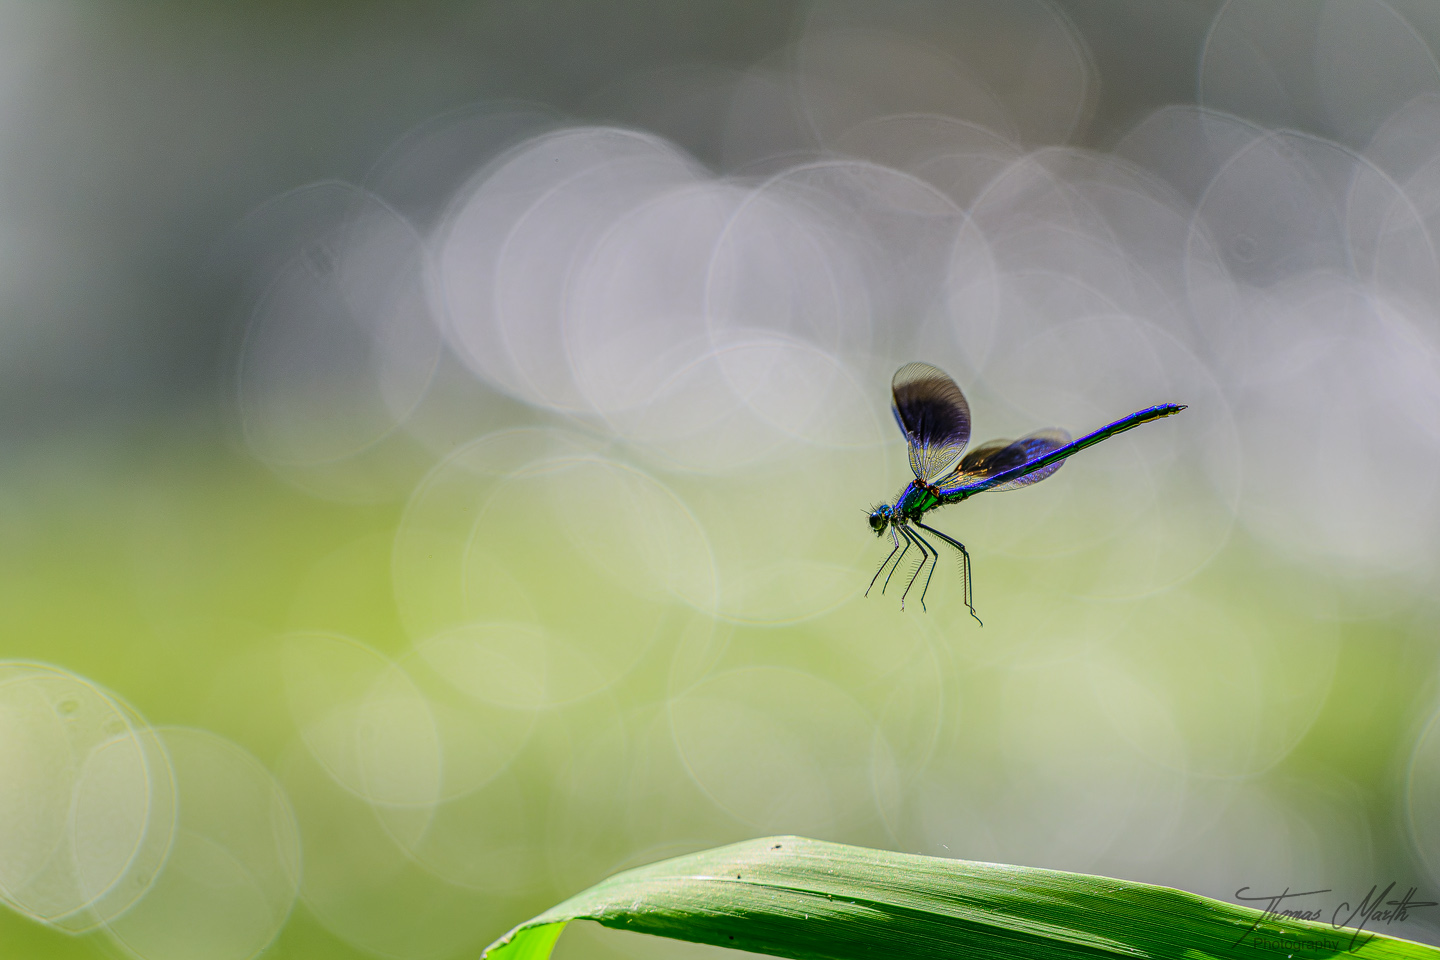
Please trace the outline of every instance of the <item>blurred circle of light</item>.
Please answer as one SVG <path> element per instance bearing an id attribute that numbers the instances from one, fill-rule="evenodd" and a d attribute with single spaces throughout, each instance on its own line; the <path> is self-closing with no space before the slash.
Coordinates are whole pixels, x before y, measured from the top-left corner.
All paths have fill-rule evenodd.
<path id="1" fill-rule="evenodd" d="M 290 805 L 272 776 L 253 756 L 229 741 L 203 730 L 167 727 L 157 730 L 173 765 L 179 801 L 179 814 L 173 849 L 144 899 L 105 925 L 107 934 L 133 955 L 144 960 L 246 960 L 263 952 L 279 933 L 288 918 L 300 885 L 300 840 Z"/>
<path id="2" fill-rule="evenodd" d="M 443 748 L 430 706 L 413 682 L 389 660 L 374 650 L 349 638 L 320 634 L 298 634 L 287 637 L 282 652 L 287 699 L 302 740 L 329 775 L 350 792 L 374 805 L 431 808 L 442 795 Z"/>
<path id="3" fill-rule="evenodd" d="M 485 633 L 483 628 L 514 626 L 503 624 L 468 624 L 415 645 L 385 671 L 386 682 L 394 688 L 406 679 L 423 698 L 433 719 L 440 752 L 441 781 L 437 801 L 443 803 L 473 794 L 506 775 L 531 738 L 543 700 L 543 689 L 536 691 L 535 677 L 525 669 L 544 647 L 503 642 L 515 638 L 507 633 L 500 642 Z M 425 820 L 429 808 L 389 804 L 376 815 L 402 817 L 417 823 Z M 497 694 L 503 685 L 506 695 Z"/>
<path id="4" fill-rule="evenodd" d="M 757 330 L 718 335 L 712 349 L 674 372 L 646 406 L 621 420 L 624 440 L 637 446 L 648 460 L 667 470 L 715 475 L 740 473 L 762 462 L 805 457 L 808 447 L 874 445 L 882 434 L 870 395 L 840 360 L 805 341 Z"/>
<path id="5" fill-rule="evenodd" d="M 246 442 L 257 457 L 285 476 L 319 493 L 351 500 L 376 496 L 358 465 L 348 477 L 345 465 L 389 437 L 425 398 L 439 359 L 440 337 L 427 309 L 425 252 L 419 234 L 400 216 L 374 196 L 347 184 L 324 182 L 273 200 L 240 229 L 236 248 L 268 242 L 264 256 L 278 262 L 257 267 L 268 284 L 250 316 L 237 370 L 238 403 Z"/>
<path id="6" fill-rule="evenodd" d="M 892 837 L 900 837 L 908 820 L 916 790 L 923 780 L 925 771 L 946 745 L 944 735 L 947 719 L 958 715 L 961 698 L 944 673 L 947 662 L 931 643 L 899 665 L 899 669 L 882 684 L 889 692 L 874 711 L 878 721 L 871 741 L 872 759 L 872 782 L 881 821 Z"/>
<path id="7" fill-rule="evenodd" d="M 549 806 L 544 817 L 544 853 L 550 884 L 560 889 L 577 889 L 597 882 L 620 870 L 723 843 L 748 835 L 691 778 L 679 754 L 663 703 L 603 716 L 588 710 L 571 725 L 574 735 L 562 765 L 553 776 Z"/>
<path id="8" fill-rule="evenodd" d="M 976 198 L 970 210 L 971 224 L 962 230 L 951 254 L 947 294 L 950 336 L 971 369 L 983 370 L 992 352 L 1071 316 L 1123 312 L 1122 303 L 1130 297 L 1131 273 L 1102 215 L 1046 161 L 1052 150 L 1022 156 L 995 177 Z"/>
<path id="9" fill-rule="evenodd" d="M 805 672 L 849 694 L 875 722 L 870 741 L 871 784 L 879 822 L 897 838 L 908 816 L 911 791 L 934 759 L 955 745 L 947 736 L 949 723 L 961 715 L 962 691 L 952 677 L 946 628 L 930 618 L 904 617 L 897 621 L 895 605 L 859 596 L 798 626 L 792 632 L 797 649 L 824 650 L 823 656 L 807 658 Z M 770 626 L 740 626 L 729 632 L 727 648 L 750 654 L 740 662 L 763 667 L 791 664 L 790 654 L 775 650 Z M 672 673 L 672 699 L 705 678 Z"/>
<path id="10" fill-rule="evenodd" d="M 1228 160 L 1266 134 L 1260 127 L 1231 116 L 1188 105 L 1164 107 L 1146 116 L 1123 136 L 1113 151 L 1121 159 L 1137 165 L 1176 191 L 1189 224 L 1183 250 L 1174 266 L 1180 271 L 1176 306 L 1190 321 L 1186 332 L 1172 331 L 1194 345 L 1208 361 L 1221 360 L 1216 374 L 1224 380 L 1223 364 L 1242 349 L 1245 324 L 1237 281 L 1228 268 L 1225 255 L 1203 221 L 1192 213 Z M 1117 225 L 1117 234 L 1129 233 Z"/>
<path id="11" fill-rule="evenodd" d="M 646 198 L 700 177 L 698 165 L 673 146 L 651 135 L 611 128 L 582 126 L 546 134 L 512 148 L 474 176 L 456 198 L 437 232 L 437 299 L 442 305 L 447 340 L 470 369 L 500 390 L 537 405 L 568 410 L 585 409 L 566 367 L 559 323 L 561 298 L 572 265 L 585 262 L 591 247 L 617 217 Z"/>
<path id="12" fill-rule="evenodd" d="M 1314 281 L 1298 284 L 1280 300 L 1259 300 L 1252 305 L 1265 321 L 1246 388 L 1237 404 L 1248 480 L 1241 512 L 1249 528 L 1282 549 L 1354 573 L 1421 573 L 1433 567 L 1440 496 L 1431 480 L 1440 469 L 1440 444 L 1435 425 L 1440 396 L 1440 357 L 1409 323 L 1361 288 Z M 1349 448 L 1341 454 L 1314 439 L 1317 426 Z M 1384 488 L 1384 497 L 1359 493 Z"/>
<path id="13" fill-rule="evenodd" d="M 1093 245 L 1077 237 L 1050 243 L 1057 238 L 1048 231 L 1038 231 L 1028 239 L 1049 248 L 1044 254 L 1039 248 L 1030 252 L 1038 257 L 1054 253 L 1066 262 L 1052 265 L 1040 264 L 1008 271 L 1001 279 L 999 305 L 1008 322 L 999 328 L 982 362 L 976 363 L 976 368 L 987 385 L 994 381 L 1005 399 L 1014 404 L 1027 387 L 1005 382 L 1004 372 L 1023 362 L 1026 346 L 1055 336 L 1057 332 L 1098 317 L 1124 317 L 1127 311 L 1089 280 L 1102 281 L 1107 278 L 1097 275 L 1105 265 L 1117 271 L 1123 266 L 1103 245 Z M 1096 273 L 1087 278 L 1083 266 L 1095 267 Z M 1112 278 L 1124 282 L 1117 272 Z"/>
<path id="14" fill-rule="evenodd" d="M 374 816 L 391 840 L 415 863 L 446 882 L 495 895 L 515 895 L 536 882 L 540 872 L 529 840 L 520 829 L 526 824 L 525 799 L 519 782 L 508 761 L 500 768 L 487 756 L 484 733 L 476 730 L 469 739 L 477 741 L 482 757 L 470 757 L 463 749 L 468 745 L 453 738 L 445 744 L 445 792 L 434 806 L 373 805 Z M 461 711 L 449 719 L 457 726 L 474 718 Z M 433 705 L 438 715 L 444 713 L 446 706 L 444 699 Z M 414 669 L 409 656 L 400 665 Z"/>
<path id="15" fill-rule="evenodd" d="M 808 649 L 824 650 L 823 656 L 811 657 L 804 667 L 811 675 L 848 693 L 869 714 L 877 719 L 875 734 L 883 739 L 888 760 L 901 780 L 913 779 L 943 746 L 942 734 L 947 718 L 957 712 L 961 693 L 951 681 L 947 626 L 918 618 L 897 619 L 895 606 L 856 596 L 841 606 L 796 626 L 793 636 Z M 767 625 L 739 625 L 730 632 L 728 648 L 748 665 L 782 667 L 790 655 L 774 649 L 772 628 Z M 674 677 L 670 687 L 672 700 L 708 677 Z"/>
<path id="16" fill-rule="evenodd" d="M 1114 155 L 1134 163 L 1157 175 L 1176 189 L 1185 200 L 1192 204 L 1198 203 L 1213 179 L 1228 160 L 1249 144 L 1265 135 L 1265 128 L 1237 117 L 1194 105 L 1168 105 L 1153 111 L 1130 128 L 1115 146 Z"/>
<path id="17" fill-rule="evenodd" d="M 397 210 L 424 232 L 437 224 L 453 196 L 473 174 L 500 153 L 519 142 L 544 133 L 563 122 L 559 113 L 542 105 L 515 101 L 484 101 L 445 112 L 422 123 L 402 136 L 373 164 L 364 181 L 365 187 L 395 206 Z"/>
<path id="18" fill-rule="evenodd" d="M 706 275 L 716 241 L 747 192 L 721 183 L 671 191 L 635 207 L 614 222 L 570 275 L 563 322 L 563 350 L 578 386 L 590 406 L 608 418 L 619 418 L 650 403 L 675 370 L 709 353 L 704 311 Z M 736 398 L 722 395 L 710 401 L 717 409 L 695 411 L 701 423 L 714 421 Z"/>
<path id="19" fill-rule="evenodd" d="M 874 447 L 888 426 L 876 418 L 873 397 L 852 371 L 837 358 L 807 342 L 776 336 L 759 335 L 718 346 L 713 356 L 730 386 L 755 416 L 785 439 L 785 446 L 774 452 L 804 457 L 806 446 L 835 447 Z"/>
<path id="20" fill-rule="evenodd" d="M 546 706 L 593 696 L 623 676 L 647 649 L 676 601 L 713 610 L 718 587 L 705 531 L 683 501 L 648 474 L 602 455 L 597 440 L 560 430 L 530 428 L 492 433 L 463 447 L 433 471 L 408 503 L 395 541 L 394 580 L 402 617 L 413 638 L 447 635 L 448 653 L 467 659 L 505 658 L 512 668 L 529 673 L 524 689 L 543 689 Z M 463 623 L 492 625 L 456 634 Z M 532 645 L 518 660 L 512 651 Z"/>
<path id="21" fill-rule="evenodd" d="M 1433 188 L 1412 191 L 1413 181 L 1402 186 L 1368 159 L 1357 158 L 1346 201 L 1346 235 L 1358 279 L 1372 285 L 1377 296 L 1406 303 L 1418 313 L 1432 314 L 1435 302 L 1440 302 L 1440 261 L 1437 256 L 1432 225 L 1426 221 L 1436 213 Z M 1426 210 L 1416 203 L 1424 196 Z M 1435 172 L 1433 165 L 1426 169 Z"/>
<path id="22" fill-rule="evenodd" d="M 500 588 L 491 595 L 496 604 L 480 611 L 467 601 L 466 577 L 479 572 L 479 560 L 467 560 L 468 544 L 496 485 L 531 462 L 597 454 L 602 448 L 601 441 L 588 435 L 556 428 L 513 428 L 477 438 L 437 465 L 411 495 L 396 531 L 391 574 L 401 619 L 410 637 L 422 641 L 452 628 L 478 620 L 533 625 L 543 635 L 535 606 L 514 574 L 501 564 L 493 563 L 490 570 Z"/>
<path id="23" fill-rule="evenodd" d="M 1041 859 L 1055 868 L 1094 871 L 1107 858 L 1117 859 L 1171 844 L 1185 798 L 1184 774 L 1154 762 L 1131 743 L 1128 722 L 1145 724 L 1148 746 L 1184 768 L 1184 746 L 1163 704 L 1128 682 L 1082 661 L 1010 673 L 1001 696 L 1000 732 L 1003 781 L 993 800 L 991 831 L 1001 831 L 1007 861 L 1026 863 Z"/>
<path id="24" fill-rule="evenodd" d="M 1261 774 L 1283 760 L 1312 726 L 1331 689 L 1339 651 L 1339 635 L 1334 623 L 1292 608 L 1278 597 L 1236 598 L 1223 606 L 1188 591 L 1172 590 L 1135 602 L 1126 621 L 1104 644 L 1104 660 L 1165 708 L 1183 752 L 1154 752 L 1138 727 L 1135 741 L 1155 762 L 1198 777 L 1237 778 Z"/>
<path id="25" fill-rule="evenodd" d="M 1121 626 L 1112 606 L 1097 604 L 1085 596 L 1096 578 L 1088 563 L 1092 554 L 1024 555 L 1019 558 L 986 548 L 988 521 L 981 515 L 941 526 L 971 544 L 976 604 L 986 624 L 983 630 L 967 631 L 949 641 L 960 662 L 992 668 L 1009 669 L 1071 660 L 1084 651 L 1107 641 Z M 926 604 L 943 623 L 968 616 L 954 561 L 948 570 L 940 569 Z M 947 582 L 940 584 L 940 574 L 947 574 Z M 1025 495 L 1021 492 L 994 496 Z"/>
<path id="26" fill-rule="evenodd" d="M 950 257 L 942 289 L 944 304 L 942 316 L 948 314 L 949 322 L 932 324 L 933 330 L 924 339 L 925 346 L 935 350 L 936 358 L 955 356 L 972 372 L 982 369 L 1001 332 L 1001 304 L 1009 281 L 1000 273 L 984 230 L 968 217 L 958 232 L 949 253 Z M 1006 316 L 1006 326 L 1012 321 Z"/>
<path id="27" fill-rule="evenodd" d="M 790 172 L 749 192 L 722 183 L 678 189 L 633 209 L 615 224 L 571 281 L 565 336 L 572 369 L 589 402 L 607 418 L 616 432 L 674 466 L 701 471 L 733 470 L 783 450 L 780 442 L 856 443 L 857 431 L 840 420 L 845 408 L 855 406 L 856 382 L 843 368 L 845 356 L 862 356 L 871 336 L 873 281 L 909 292 L 917 285 L 883 273 L 894 265 L 934 262 L 933 247 L 947 245 L 956 212 L 946 199 L 915 179 L 867 165 L 832 163 Z M 890 228 L 887 235 L 874 235 L 855 216 L 868 201 L 864 214 Z M 850 194 L 868 189 L 874 195 L 863 199 Z M 931 216 L 925 207 L 941 210 L 941 218 Z M 897 323 L 911 311 L 895 310 Z"/>
<path id="28" fill-rule="evenodd" d="M 823 0 L 809 9 L 796 58 L 811 121 L 829 142 L 845 128 L 872 116 L 905 112 L 934 112 L 982 123 L 1011 139 L 1030 144 L 1062 143 L 1076 136 L 1087 122 L 1098 92 L 1094 63 L 1080 33 L 1055 5 L 1044 0 L 983 0 L 958 4 L 935 0 L 880 6 L 852 0 Z"/>
<path id="29" fill-rule="evenodd" d="M 585 282 L 593 263 L 609 252 L 620 275 L 609 280 L 624 287 L 624 269 L 648 263 L 645 254 L 674 256 L 670 247 L 630 252 L 626 244 L 648 238 L 629 234 L 638 219 L 642 233 L 646 228 L 645 214 L 676 194 L 670 184 L 676 173 L 674 153 L 614 160 L 591 168 L 559 184 L 527 210 L 506 239 L 496 270 L 495 319 L 508 355 L 529 390 L 527 398 L 542 405 L 573 411 L 592 407 L 607 415 L 616 408 L 607 396 L 596 397 L 587 361 L 602 365 L 609 361 L 621 367 L 603 372 L 619 377 L 628 365 L 639 367 L 643 358 L 615 353 L 630 338 L 645 337 L 649 313 L 641 307 L 631 326 L 589 328 L 600 317 L 589 313 L 578 325 L 573 321 L 577 308 L 585 308 L 592 293 Z M 589 350 L 576 350 L 576 336 L 590 334 Z M 666 238 L 684 250 L 683 233 Z M 683 220 L 668 225 L 690 231 L 692 225 Z M 655 353 L 646 351 L 643 362 L 656 363 Z M 657 340 L 653 348 L 663 356 L 663 343 Z"/>
<path id="30" fill-rule="evenodd" d="M 997 249 L 997 262 L 1006 263 L 1009 258 L 999 255 L 998 249 L 1010 235 L 1024 236 L 1038 228 L 1061 228 L 1080 235 L 1092 235 L 1098 241 L 1113 241 L 1105 219 L 1066 179 L 1067 169 L 1077 155 L 1068 148 L 1043 148 L 1017 157 L 984 187 L 969 209 L 970 216 L 980 225 Z M 1022 243 L 1016 253 L 1023 258 L 1026 247 Z"/>
<path id="31" fill-rule="evenodd" d="M 282 755 L 276 772 L 291 802 L 299 828 L 304 866 L 300 897 L 318 923 L 341 940 L 361 950 L 397 960 L 439 960 L 476 947 L 505 930 L 505 918 L 517 912 L 500 898 L 444 880 L 423 864 L 392 834 L 398 823 L 377 818 L 375 806 L 341 786 L 317 762 L 309 750 L 291 748 Z"/>
<path id="32" fill-rule="evenodd" d="M 1216 15 L 1202 49 L 1198 93 L 1205 106 L 1241 115 L 1273 127 L 1317 130 L 1359 149 L 1366 145 L 1385 116 L 1418 94 L 1440 92 L 1440 70 L 1434 54 L 1411 24 L 1382 0 L 1229 0 Z"/>
<path id="33" fill-rule="evenodd" d="M 670 648 L 665 690 L 667 695 L 686 688 L 714 671 L 729 648 L 735 629 L 734 625 L 697 612 L 675 628 L 669 639 Z"/>
<path id="34" fill-rule="evenodd" d="M 1440 144 L 1436 144 L 1436 155 L 1413 172 L 1401 185 L 1408 206 L 1398 199 L 1379 228 L 1374 259 L 1375 281 L 1387 289 L 1418 300 L 1417 309 L 1430 316 L 1432 339 L 1437 336 L 1434 304 L 1438 298 L 1430 295 L 1440 284 L 1440 255 L 1435 247 L 1440 236 Z M 1410 221 L 1411 213 L 1420 223 L 1414 226 Z"/>
<path id="35" fill-rule="evenodd" d="M 1184 430 L 1150 431 L 1108 441 L 1105 446 L 1065 465 L 1065 480 L 1048 480 L 1046 491 L 1004 493 L 989 499 L 980 530 L 1001 539 L 997 545 L 1009 556 L 1056 556 L 1086 550 L 1092 582 L 1082 590 L 1087 596 L 1138 596 L 1174 585 L 1203 569 L 1228 542 L 1242 496 L 1240 444 L 1229 401 L 1208 370 L 1184 345 L 1150 323 L 1127 316 L 1093 316 L 1060 324 L 993 358 L 985 372 L 989 383 L 1005 385 L 998 393 L 1037 427 L 1055 420 L 1043 411 L 1065 411 L 1065 425 L 1075 436 L 1163 399 L 1182 399 L 1190 405 Z"/>
<path id="36" fill-rule="evenodd" d="M 813 341 L 818 347 L 854 362 L 875 357 L 910 359 L 917 351 L 929 355 L 949 340 L 942 285 L 950 265 L 950 252 L 965 216 L 948 195 L 918 177 L 865 161 L 826 160 L 791 166 L 761 184 L 727 230 L 707 283 L 707 317 L 712 332 L 754 325 L 753 316 L 772 318 L 784 325 L 781 332 Z M 787 266 L 796 254 L 807 283 L 768 278 L 777 268 L 760 260 L 764 249 L 751 249 L 751 235 L 771 231 L 771 224 L 790 211 L 788 224 L 780 224 L 776 240 L 796 249 L 781 262 Z M 790 310 L 765 305 L 763 290 L 750 287 L 755 283 L 789 286 Z M 816 239 L 800 244 L 785 242 L 786 233 L 797 230 Z M 825 285 L 820 267 L 834 280 Z"/>
<path id="37" fill-rule="evenodd" d="M 1431 161 L 1440 151 L 1440 92 L 1420 94 L 1401 105 L 1384 120 L 1364 150 L 1365 156 L 1392 177 L 1402 183 L 1410 178 L 1418 169 Z"/>
<path id="38" fill-rule="evenodd" d="M 752 331 L 802 338 L 829 352 L 861 350 L 870 343 L 873 318 L 866 278 L 865 250 L 847 234 L 854 224 L 843 223 L 824 198 L 797 191 L 787 180 L 788 172 L 762 183 L 740 201 L 714 236 L 711 249 L 706 253 L 698 306 L 711 339 Z"/>
<path id="39" fill-rule="evenodd" d="M 426 820 L 425 828 L 407 836 L 402 833 L 403 821 L 411 814 L 399 808 L 378 809 L 376 813 L 389 832 L 419 866 L 445 882 L 497 898 L 532 894 L 543 887 L 543 864 L 538 855 L 535 841 L 520 830 L 533 818 L 524 795 L 514 777 L 506 773 L 481 790 L 440 804 Z"/>
<path id="40" fill-rule="evenodd" d="M 855 562 L 875 547 L 875 538 L 861 527 L 866 498 L 893 496 L 899 479 L 883 450 L 870 446 L 801 447 L 794 455 L 757 462 L 742 471 L 705 475 L 675 475 L 672 484 L 709 536 L 719 582 L 719 616 L 736 622 L 777 624 L 808 619 L 830 611 L 863 592 L 868 577 Z M 777 491 L 792 492 L 800 499 L 782 518 L 775 515 Z"/>
<path id="41" fill-rule="evenodd" d="M 1324 164 L 1333 158 L 1311 146 L 1323 148 L 1323 142 L 1295 135 L 1274 134 L 1255 140 L 1232 156 L 1216 174 L 1199 203 L 1195 216 L 1215 242 L 1228 269 L 1237 279 L 1262 288 L 1288 277 L 1316 271 L 1348 274 L 1352 268 L 1344 233 L 1343 194 L 1337 195 L 1326 180 L 1328 171 L 1311 160 Z"/>
<path id="42" fill-rule="evenodd" d="M 578 111 L 581 116 L 606 118 L 615 125 L 646 130 L 670 140 L 711 167 L 728 167 L 724 162 L 725 118 L 733 106 L 737 89 L 747 75 L 742 67 L 701 61 L 672 61 L 657 67 L 631 70 L 586 96 Z"/>
<path id="43" fill-rule="evenodd" d="M 0 795 L 0 896 L 6 905 L 32 919 L 76 933 L 117 918 L 143 898 L 166 863 L 175 831 L 176 801 L 174 780 L 163 743 L 134 710 L 109 692 L 75 674 L 45 664 L 13 661 L 0 664 Z"/>
<path id="44" fill-rule="evenodd" d="M 919 178 L 941 190 L 961 209 L 967 209 L 985 185 L 1021 154 L 1020 148 L 1000 134 L 978 123 L 945 115 L 909 112 L 876 117 L 860 122 L 846 130 L 832 144 L 837 153 L 894 169 Z"/>
<path id="45" fill-rule="evenodd" d="M 637 595 L 658 603 L 678 599 L 703 612 L 714 612 L 719 588 L 707 536 L 687 506 L 670 490 L 648 474 L 626 464 L 599 458 L 589 458 L 567 463 L 555 470 L 539 470 L 529 475 L 542 482 L 561 528 L 577 551 L 599 569 L 612 569 Z"/>
<path id="46" fill-rule="evenodd" d="M 714 675 L 672 699 L 668 707 L 675 742 L 693 780 L 724 810 L 758 832 L 813 834 L 856 828 L 876 815 L 870 746 L 875 722 L 845 691 L 806 672 L 778 667 L 749 667 Z"/>
<path id="47" fill-rule="evenodd" d="M 642 444 L 671 464 L 700 470 L 733 470 L 780 450 L 780 442 L 854 442 L 855 428 L 838 422 L 841 413 L 855 413 L 855 384 L 824 351 L 859 347 L 869 339 L 865 289 L 851 281 L 848 293 L 836 289 L 836 276 L 854 277 L 819 223 L 804 223 L 804 212 L 749 193 L 723 183 L 678 189 L 637 207 L 618 220 L 572 280 L 564 330 L 570 364 L 587 399 L 623 437 Z M 734 302 L 735 291 L 744 291 L 755 301 Z"/>
<path id="48" fill-rule="evenodd" d="M 1127 312 L 1142 316 L 1193 347 L 1197 344 L 1194 319 L 1187 308 L 1184 262 L 1191 236 L 1191 205 L 1176 189 L 1157 174 L 1121 157 L 1071 150 L 1048 150 L 1047 162 L 1060 169 L 1088 206 L 1100 215 L 1127 267 L 1121 302 Z"/>
<path id="49" fill-rule="evenodd" d="M 545 637 L 538 625 L 521 621 L 477 621 L 458 625 L 418 643 L 414 650 L 438 676 L 472 699 L 514 709 L 539 709 L 547 704 L 544 655 Z"/>

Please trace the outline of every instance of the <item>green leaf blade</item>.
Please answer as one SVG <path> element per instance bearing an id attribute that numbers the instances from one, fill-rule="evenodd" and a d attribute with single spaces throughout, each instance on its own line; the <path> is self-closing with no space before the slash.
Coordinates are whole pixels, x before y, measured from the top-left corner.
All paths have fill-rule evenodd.
<path id="1" fill-rule="evenodd" d="M 550 945 L 566 920 L 587 918 L 612 928 L 805 960 L 855 960 L 885 957 L 990 960 L 1102 960 L 1286 957 L 1319 958 L 1344 955 L 1371 960 L 1440 960 L 1440 950 L 1408 941 L 1277 916 L 1168 888 L 1071 873 L 894 853 L 791 837 L 776 837 L 731 845 L 645 866 L 615 875 L 516 928 L 485 952 L 490 960 L 533 960 L 547 954 L 510 952 L 523 942 L 538 944 L 537 932 L 555 927 Z"/>
<path id="2" fill-rule="evenodd" d="M 507 933 L 505 938 L 489 946 L 482 955 L 490 960 L 547 960 L 559 936 L 567 925 L 566 921 L 538 924 L 533 920 Z"/>

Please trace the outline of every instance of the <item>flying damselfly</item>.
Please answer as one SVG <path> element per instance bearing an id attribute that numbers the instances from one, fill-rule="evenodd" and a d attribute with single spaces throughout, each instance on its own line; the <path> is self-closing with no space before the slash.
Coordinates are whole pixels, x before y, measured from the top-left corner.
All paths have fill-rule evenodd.
<path id="1" fill-rule="evenodd" d="M 963 543 L 925 523 L 923 517 L 932 510 L 990 490 L 1012 490 L 1038 482 L 1054 473 L 1066 457 L 1138 425 L 1186 410 L 1186 405 L 1162 404 L 1139 411 L 1073 441 L 1064 429 L 1042 429 L 1018 440 L 992 440 L 964 453 L 971 431 L 969 406 L 960 388 L 947 374 L 932 365 L 916 362 L 900 367 L 892 381 L 893 413 L 908 443 L 910 465 L 914 476 L 893 503 L 882 504 L 869 512 L 869 524 L 878 537 L 888 532 L 894 545 L 870 582 L 866 595 L 888 566 L 882 594 L 912 546 L 922 554 L 902 593 L 901 604 L 929 563 L 920 596 L 922 608 L 940 551 L 918 531 L 925 531 L 957 550 L 961 558 L 965 605 L 979 623 L 974 605 L 970 558 Z"/>

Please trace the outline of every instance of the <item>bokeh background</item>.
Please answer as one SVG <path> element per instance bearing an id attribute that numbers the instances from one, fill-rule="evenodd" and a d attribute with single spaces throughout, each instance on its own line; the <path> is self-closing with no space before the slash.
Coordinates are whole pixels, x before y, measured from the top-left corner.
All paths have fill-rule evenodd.
<path id="1" fill-rule="evenodd" d="M 689 2 L 98 4 L 2 0 L 0 24 L 0 888 L 0 952 L 33 958 L 470 957 L 511 925 L 623 867 L 742 838 L 785 832 L 901 850 L 1108 874 L 1234 899 L 1237 891 L 1315 890 L 1327 913 L 1378 885 L 1440 901 L 1440 608 L 1440 9 L 1428 0 L 980 0 Z M 943 557 L 926 604 L 862 592 L 886 551 L 863 517 L 907 480 L 904 446 L 887 410 L 890 374 L 917 358 L 949 370 L 970 396 L 978 441 L 1056 425 L 1077 434 L 1165 400 L 1190 409 L 1086 451 L 1041 485 L 944 509 L 935 523 L 970 546 L 981 627 L 968 617 L 955 561 Z M 564 959 L 716 953 L 582 926 L 561 939 Z M 1440 907 L 1378 929 L 1440 943 Z"/>

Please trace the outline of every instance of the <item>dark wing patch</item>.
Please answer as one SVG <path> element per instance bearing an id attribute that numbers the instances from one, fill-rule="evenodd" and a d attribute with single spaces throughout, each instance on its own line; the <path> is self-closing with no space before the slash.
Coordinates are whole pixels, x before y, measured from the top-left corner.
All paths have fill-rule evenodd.
<path id="1" fill-rule="evenodd" d="M 932 481 L 949 469 L 960 455 L 969 439 L 971 423 L 968 404 L 960 388 L 948 375 L 934 366 L 917 362 L 905 365 L 898 370 L 892 381 L 893 412 L 909 444 L 910 465 L 916 477 L 925 482 Z"/>
<path id="2" fill-rule="evenodd" d="M 1005 439 L 998 439 L 984 443 L 965 454 L 957 469 L 958 473 L 983 478 L 1020 465 L 1027 461 L 1026 449 L 1021 443 Z"/>
<path id="3" fill-rule="evenodd" d="M 989 441 L 966 454 L 956 470 L 955 482 L 961 484 L 978 481 L 1007 471 L 1039 458 L 1069 443 L 1071 438 L 1067 431 L 1052 428 L 1038 431 L 1016 441 L 1002 440 Z M 1057 461 L 1026 475 L 992 488 L 998 491 L 1017 489 L 1043 480 L 1057 471 L 1064 461 Z"/>

